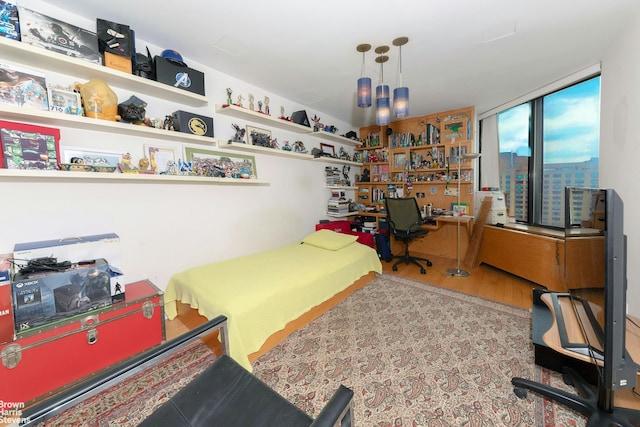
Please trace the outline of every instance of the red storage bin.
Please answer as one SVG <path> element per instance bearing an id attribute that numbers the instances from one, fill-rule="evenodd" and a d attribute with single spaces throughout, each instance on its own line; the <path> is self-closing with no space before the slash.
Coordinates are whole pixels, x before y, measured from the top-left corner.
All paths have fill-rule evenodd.
<path id="1" fill-rule="evenodd" d="M 323 229 L 329 229 L 339 233 L 353 235 L 358 237 L 357 242 L 375 249 L 374 237 L 372 234 L 368 233 L 357 232 L 351 231 L 351 226 L 352 224 L 348 221 L 340 220 L 342 221 L 328 221 L 330 222 L 316 224 L 316 231 Z"/>

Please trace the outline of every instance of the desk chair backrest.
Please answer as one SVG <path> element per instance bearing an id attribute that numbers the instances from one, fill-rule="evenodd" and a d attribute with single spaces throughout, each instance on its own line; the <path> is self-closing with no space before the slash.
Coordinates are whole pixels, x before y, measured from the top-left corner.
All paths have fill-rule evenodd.
<path id="1" fill-rule="evenodd" d="M 419 230 L 422 223 L 423 222 L 420 210 L 416 200 L 413 196 L 408 198 L 386 198 L 385 203 L 389 225 L 393 231 L 412 232 Z"/>

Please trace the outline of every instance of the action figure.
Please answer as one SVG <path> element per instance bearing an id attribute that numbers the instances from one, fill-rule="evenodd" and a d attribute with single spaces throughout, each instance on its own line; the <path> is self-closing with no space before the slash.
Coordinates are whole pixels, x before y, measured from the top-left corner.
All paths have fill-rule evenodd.
<path id="1" fill-rule="evenodd" d="M 232 90 L 231 88 L 227 88 L 226 90 L 227 96 L 227 102 L 230 106 L 231 105 L 233 104 L 232 97 Z"/>
<path id="2" fill-rule="evenodd" d="M 270 111 L 269 102 L 270 101 L 269 97 L 265 96 L 264 100 L 265 110 L 265 114 L 270 115 Z"/>
<path id="3" fill-rule="evenodd" d="M 250 93 L 249 93 L 248 97 L 249 103 L 249 109 L 252 111 L 254 111 L 255 107 L 254 106 L 254 95 Z"/>
<path id="4" fill-rule="evenodd" d="M 246 130 L 247 129 L 241 128 L 236 124 L 232 124 L 232 126 L 235 130 L 235 134 L 231 142 L 238 142 L 245 143 L 244 138 Z"/>

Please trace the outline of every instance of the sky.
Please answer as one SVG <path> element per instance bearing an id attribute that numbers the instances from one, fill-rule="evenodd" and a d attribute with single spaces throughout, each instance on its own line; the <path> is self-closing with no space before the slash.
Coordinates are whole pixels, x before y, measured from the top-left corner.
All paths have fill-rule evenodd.
<path id="1" fill-rule="evenodd" d="M 599 156 L 600 81 L 600 77 L 596 77 L 589 80 L 551 94 L 544 97 L 543 106 L 544 119 L 543 123 L 544 153 L 544 163 L 548 164 L 586 161 Z M 521 156 L 528 156 L 530 152 L 528 141 L 530 108 L 530 104 L 522 104 L 499 114 L 498 124 L 500 148 L 500 153 L 509 153 L 513 152 Z"/>

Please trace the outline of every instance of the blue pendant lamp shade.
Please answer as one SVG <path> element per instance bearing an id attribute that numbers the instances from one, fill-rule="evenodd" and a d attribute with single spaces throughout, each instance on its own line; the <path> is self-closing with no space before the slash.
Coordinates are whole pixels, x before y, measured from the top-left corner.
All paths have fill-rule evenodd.
<path id="1" fill-rule="evenodd" d="M 363 108 L 369 108 L 372 104 L 372 90 L 371 79 L 368 77 L 364 77 L 365 67 L 365 53 L 371 48 L 371 44 L 361 44 L 356 47 L 358 52 L 361 52 L 363 57 L 362 61 L 362 65 L 361 76 L 357 82 L 357 103 L 358 107 Z"/>
<path id="2" fill-rule="evenodd" d="M 394 113 L 394 117 L 399 118 L 405 118 L 409 116 L 409 91 L 408 87 L 400 87 L 394 89 L 393 109 Z"/>
<path id="3" fill-rule="evenodd" d="M 394 89 L 393 112 L 395 118 L 405 118 L 409 116 L 409 88 L 402 85 L 402 46 L 408 42 L 408 37 L 400 37 L 393 40 L 393 45 L 399 47 L 399 70 L 398 79 L 399 83 L 398 87 Z"/>
<path id="4" fill-rule="evenodd" d="M 376 98 L 376 125 L 380 126 L 384 126 L 390 124 L 390 97 L 384 98 Z"/>
<path id="5" fill-rule="evenodd" d="M 369 108 L 372 104 L 372 92 L 371 79 L 367 77 L 362 77 L 358 79 L 357 86 L 357 99 L 358 107 L 363 108 Z"/>
<path id="6" fill-rule="evenodd" d="M 376 124 L 379 126 L 387 126 L 390 122 L 390 96 L 389 86 L 384 84 L 383 64 L 388 61 L 389 57 L 384 55 L 390 48 L 387 46 L 380 46 L 374 51 L 381 56 L 376 57 L 376 62 L 380 64 L 381 68 L 380 77 L 380 83 L 376 88 Z"/>

